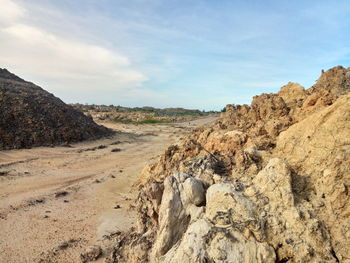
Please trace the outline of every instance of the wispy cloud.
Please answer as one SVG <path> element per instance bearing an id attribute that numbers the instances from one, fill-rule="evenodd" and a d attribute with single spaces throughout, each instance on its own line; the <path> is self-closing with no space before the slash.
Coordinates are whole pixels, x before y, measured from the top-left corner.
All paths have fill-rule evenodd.
<path id="1" fill-rule="evenodd" d="M 221 109 L 225 103 L 248 103 L 252 95 L 264 92 L 273 92 L 289 81 L 296 81 L 307 87 L 313 84 L 321 70 L 340 64 L 349 63 L 350 29 L 350 8 L 347 1 L 286 1 L 268 0 L 263 2 L 255 0 L 247 1 L 237 1 L 127 0 L 59 0 L 0 0 L 1 8 L 6 11 L 0 13 L 0 62 L 24 77 L 37 82 L 68 101 L 124 104 L 128 105 L 181 106 L 211 109 Z"/>
<path id="2" fill-rule="evenodd" d="M 146 94 L 148 90 L 142 90 L 142 83 L 146 81 L 147 77 L 139 70 L 135 69 L 127 56 L 98 45 L 87 43 L 83 41 L 71 40 L 65 37 L 46 31 L 46 29 L 26 22 L 26 16 L 34 15 L 21 6 L 9 0 L 0 0 L 0 5 L 2 9 L 0 17 L 0 56 L 1 66 L 5 66 L 16 73 L 32 77 L 50 88 L 54 87 L 55 91 L 59 93 L 63 90 L 73 89 L 82 93 L 88 90 L 97 92 L 108 92 L 110 96 L 115 96 L 121 94 L 134 96 L 135 90 Z M 65 83 L 60 87 L 57 83 Z"/>
<path id="3" fill-rule="evenodd" d="M 13 23 L 24 15 L 25 11 L 24 9 L 10 0 L 0 0 L 1 11 L 0 20 L 0 26 L 5 26 Z"/>

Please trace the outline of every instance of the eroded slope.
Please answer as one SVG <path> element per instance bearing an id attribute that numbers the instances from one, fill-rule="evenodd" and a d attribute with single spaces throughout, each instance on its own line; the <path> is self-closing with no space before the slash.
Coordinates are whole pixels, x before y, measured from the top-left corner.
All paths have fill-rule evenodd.
<path id="1" fill-rule="evenodd" d="M 322 74 L 316 84 L 307 90 L 295 83 L 289 83 L 276 94 L 264 94 L 254 97 L 251 105 L 235 106 L 229 105 L 226 112 L 214 125 L 198 129 L 180 143 L 169 147 L 156 163 L 146 168 L 140 182 L 140 193 L 138 199 L 138 229 L 122 234 L 117 238 L 115 248 L 109 258 L 109 262 L 315 262 L 350 262 L 349 196 L 350 174 L 350 70 L 339 66 Z"/>
<path id="2" fill-rule="evenodd" d="M 66 104 L 56 97 L 39 87 L 29 82 L 25 81 L 4 69 L 0 69 L 0 149 L 29 148 L 33 146 L 47 146 L 60 144 L 80 141 L 88 139 L 93 139 L 112 134 L 112 132 L 106 128 L 98 125 L 90 118 L 72 107 Z"/>

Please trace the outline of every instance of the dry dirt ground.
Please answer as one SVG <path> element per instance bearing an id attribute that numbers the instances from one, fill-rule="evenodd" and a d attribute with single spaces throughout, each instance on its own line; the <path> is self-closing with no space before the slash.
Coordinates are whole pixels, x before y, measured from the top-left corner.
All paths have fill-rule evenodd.
<path id="1" fill-rule="evenodd" d="M 53 148 L 44 147 L 31 149 L 4 151 L 0 152 L 0 263 L 41 262 L 80 262 L 80 253 L 90 245 L 108 243 L 108 237 L 121 230 L 126 230 L 134 225 L 134 212 L 132 208 L 137 191 L 133 185 L 136 181 L 142 169 L 148 162 L 152 162 L 169 144 L 173 143 L 191 131 L 193 127 L 213 122 L 217 117 L 208 117 L 185 123 L 166 125 L 130 125 L 111 123 L 101 123 L 119 132 L 110 138 Z"/>

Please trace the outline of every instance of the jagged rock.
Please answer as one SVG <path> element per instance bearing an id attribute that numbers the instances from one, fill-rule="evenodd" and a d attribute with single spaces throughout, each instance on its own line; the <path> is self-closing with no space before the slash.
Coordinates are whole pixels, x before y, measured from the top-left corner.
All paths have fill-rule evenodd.
<path id="1" fill-rule="evenodd" d="M 332 255 L 332 249 L 327 230 L 318 216 L 312 212 L 312 208 L 308 202 L 304 202 L 296 203 L 294 196 L 292 185 L 292 171 L 286 163 L 286 162 L 278 158 L 272 158 L 265 168 L 259 172 L 252 182 L 251 189 L 247 189 L 247 193 L 256 203 L 264 217 L 259 219 L 260 222 L 265 222 L 264 232 L 262 236 L 264 240 L 268 240 L 276 249 L 278 259 L 287 258 L 293 262 L 309 262 L 313 261 L 318 262 L 326 261 L 331 262 L 336 262 Z M 286 239 L 293 240 L 292 244 L 287 244 Z"/>
<path id="2" fill-rule="evenodd" d="M 93 139 L 112 134 L 112 131 L 104 127 L 97 125 L 93 120 L 74 108 L 66 104 L 56 97 L 39 87 L 29 82 L 25 81 L 4 69 L 0 69 L 0 149 L 29 148 L 35 146 L 47 146 L 70 143 L 88 139 Z"/>
<path id="3" fill-rule="evenodd" d="M 276 154 L 286 159 L 297 172 L 302 175 L 299 181 L 304 183 L 300 183 L 295 187 L 301 198 L 310 200 L 316 205 L 321 202 L 326 205 L 316 210 L 324 222 L 325 222 L 330 233 L 335 252 L 339 259 L 345 260 L 350 260 L 350 255 L 349 251 L 350 243 L 350 234 L 349 219 L 350 209 L 349 205 L 350 199 L 350 194 L 348 190 L 350 186 L 350 93 L 340 98 L 332 105 L 306 118 L 281 134 L 277 141 Z"/>
<path id="4" fill-rule="evenodd" d="M 254 97 L 252 106 L 227 105 L 226 111 L 216 123 L 209 127 L 203 127 L 196 130 L 179 144 L 169 147 L 156 164 L 147 167 L 147 179 L 142 182 L 139 200 L 139 217 L 143 222 L 137 241 L 146 240 L 151 249 L 143 255 L 143 261 L 160 262 L 284 262 L 292 263 L 313 262 L 350 262 L 350 222 L 349 218 L 350 152 L 350 68 L 336 67 L 322 74 L 314 86 L 306 90 L 298 84 L 290 83 L 283 87 L 278 94 L 265 94 Z M 164 185 L 164 191 L 156 190 L 158 198 L 151 196 L 154 180 L 159 185 Z M 132 262 L 131 257 L 124 257 L 125 261 Z M 127 249 L 132 249 L 128 244 Z"/>
<path id="5" fill-rule="evenodd" d="M 298 121 L 319 110 L 323 108 L 333 104 L 339 97 L 349 92 L 350 90 L 350 68 L 345 68 L 341 66 L 337 66 L 323 73 L 317 81 L 316 84 L 306 91 L 308 95 L 304 101 L 299 114 L 295 117 Z"/>
<path id="6" fill-rule="evenodd" d="M 159 211 L 159 229 L 157 237 L 155 242 L 153 251 L 154 255 L 154 258 L 158 258 L 160 256 L 165 254 L 180 238 L 184 232 L 189 222 L 189 219 L 184 208 L 181 200 L 180 191 L 180 186 L 181 182 L 180 180 L 184 181 L 183 175 L 181 173 L 177 178 L 173 177 L 169 177 L 165 179 L 164 184 L 164 191 Z"/>
<path id="7" fill-rule="evenodd" d="M 187 202 L 191 203 L 197 206 L 204 203 L 205 201 L 205 191 L 202 182 L 194 178 L 190 177 L 188 178 L 187 178 L 183 184 L 184 192 L 185 197 L 184 198 Z"/>
<path id="8" fill-rule="evenodd" d="M 350 68 L 345 68 L 341 66 L 337 66 L 330 69 L 323 73 L 317 81 L 315 85 L 310 89 L 309 93 L 318 92 L 322 94 L 332 95 L 331 100 L 335 100 L 340 96 L 346 94 L 350 89 Z M 322 97 L 319 99 L 324 100 Z"/>
<path id="9" fill-rule="evenodd" d="M 290 110 L 289 115 L 293 118 L 299 114 L 304 102 L 307 97 L 307 93 L 304 88 L 300 84 L 291 82 L 288 83 L 288 84 L 282 87 L 278 93 L 279 96 L 282 97 L 286 104 L 289 108 Z M 294 122 L 296 121 L 295 119 Z"/>
<path id="10" fill-rule="evenodd" d="M 154 262 L 161 256 L 165 254 L 182 236 L 186 230 L 191 220 L 194 220 L 199 217 L 203 210 L 202 208 L 195 206 L 204 202 L 204 191 L 202 183 L 198 180 L 189 176 L 189 175 L 182 173 L 177 173 L 173 176 L 167 177 L 164 182 L 164 190 L 160 207 L 159 208 L 159 218 L 158 222 L 159 228 L 152 252 L 151 258 Z"/>
<path id="11" fill-rule="evenodd" d="M 91 246 L 87 248 L 84 253 L 81 254 L 81 258 L 82 262 L 89 262 L 97 260 L 101 255 L 102 254 L 102 250 L 100 246 Z"/>
<path id="12" fill-rule="evenodd" d="M 226 228 L 216 227 L 206 219 L 200 219 L 189 226 L 180 244 L 175 246 L 164 256 L 160 258 L 159 262 L 165 262 L 169 263 L 182 262 L 186 263 L 195 262 L 220 262 L 224 263 L 233 262 L 261 262 L 271 263 L 275 262 L 275 258 L 274 249 L 266 243 L 257 242 L 252 238 L 247 240 L 242 233 L 232 228 Z"/>
<path id="13" fill-rule="evenodd" d="M 186 263 L 187 262 L 205 262 L 206 258 L 206 253 L 204 248 L 205 246 L 205 236 L 209 231 L 212 225 L 208 220 L 203 219 L 199 219 L 189 226 L 181 241 L 181 243 L 177 244 L 170 249 L 166 254 L 159 258 L 158 262 L 166 262 L 170 263 L 182 262 Z"/>
<path id="14" fill-rule="evenodd" d="M 297 83 L 289 82 L 288 84 L 282 87 L 278 93 L 278 94 L 284 101 L 287 105 L 288 107 L 293 108 L 297 106 L 299 107 L 302 106 L 302 101 L 306 98 L 307 94 L 305 90 L 301 85 Z"/>
<path id="15" fill-rule="evenodd" d="M 222 226 L 234 224 L 238 227 L 238 225 L 244 224 L 253 219 L 254 206 L 249 199 L 243 196 L 241 192 L 237 191 L 233 184 L 225 183 L 227 184 L 215 184 L 208 188 L 206 196 L 207 205 L 206 206 L 206 217 L 217 226 Z M 244 222 L 241 220 L 243 219 L 247 220 Z"/>
<path id="16" fill-rule="evenodd" d="M 254 185 L 258 186 L 260 191 L 268 197 L 271 204 L 282 205 L 286 207 L 290 207 L 294 205 L 294 198 L 292 192 L 291 179 L 291 172 L 287 164 L 280 159 L 276 158 L 272 158 L 269 162 L 266 167 L 257 174 L 252 181 Z"/>
<path id="17" fill-rule="evenodd" d="M 248 199 L 242 196 L 241 193 L 237 192 L 231 184 L 213 184 L 208 190 L 206 197 L 207 200 L 206 213 L 201 213 L 199 217 L 192 217 L 186 232 L 182 236 L 179 242 L 174 245 L 167 253 L 160 257 L 153 258 L 152 262 L 235 262 L 275 262 L 274 249 L 266 243 L 257 242 L 253 237 L 246 238 L 242 230 L 242 225 L 250 220 L 252 216 L 250 213 L 252 210 Z M 246 222 L 240 221 L 243 219 L 247 220 Z M 241 199 L 247 202 L 240 202 Z"/>

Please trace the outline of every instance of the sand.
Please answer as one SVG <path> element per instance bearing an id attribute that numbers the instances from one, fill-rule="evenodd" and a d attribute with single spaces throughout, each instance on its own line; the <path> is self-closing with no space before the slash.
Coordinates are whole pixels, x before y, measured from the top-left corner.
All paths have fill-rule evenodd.
<path id="1" fill-rule="evenodd" d="M 214 121 L 216 117 L 208 117 L 185 123 L 164 125 L 129 125 L 106 122 L 102 124 L 119 132 L 113 137 L 70 145 L 66 147 L 44 147 L 29 149 L 4 151 L 0 152 L 0 228 L 1 232 L 0 247 L 0 262 L 16 263 L 25 262 L 80 262 L 80 255 L 88 246 L 98 244 L 102 246 L 108 242 L 108 237 L 119 231 L 123 231 L 133 227 L 135 214 L 133 206 L 138 190 L 133 186 L 139 176 L 141 171 L 146 164 L 155 160 L 160 153 L 170 144 L 175 142 L 190 132 L 192 128 Z"/>

